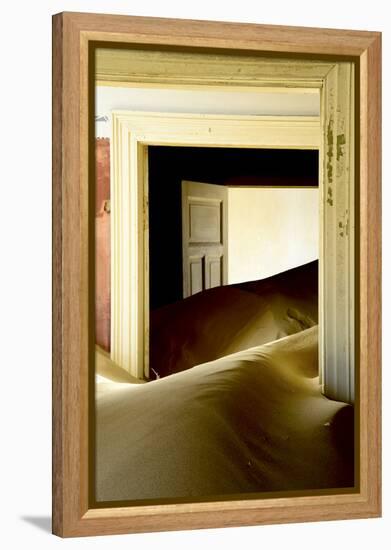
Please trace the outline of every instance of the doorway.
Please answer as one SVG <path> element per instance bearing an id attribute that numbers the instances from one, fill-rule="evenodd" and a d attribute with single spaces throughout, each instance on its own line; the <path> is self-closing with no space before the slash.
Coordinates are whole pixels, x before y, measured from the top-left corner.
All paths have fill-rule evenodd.
<path id="1" fill-rule="evenodd" d="M 318 323 L 319 196 L 318 179 L 318 150 L 208 148 L 148 146 L 149 289 L 150 303 L 149 379 L 159 378 L 232 352 L 263 343 L 267 339 L 273 340 Z"/>
<path id="2" fill-rule="evenodd" d="M 222 284 L 232 284 L 266 277 L 318 258 L 319 241 L 318 150 L 254 149 L 148 146 L 149 230 L 149 293 L 151 310 L 173 303 L 198 291 Z M 281 220 L 290 225 L 285 227 L 279 220 L 277 202 L 281 205 Z M 271 246 L 271 239 L 278 241 L 278 250 Z M 252 258 L 251 265 L 243 259 L 250 254 Z M 240 241 L 245 229 L 246 244 Z M 300 203 L 304 209 L 300 215 Z M 247 216 L 240 214 L 243 208 Z"/>

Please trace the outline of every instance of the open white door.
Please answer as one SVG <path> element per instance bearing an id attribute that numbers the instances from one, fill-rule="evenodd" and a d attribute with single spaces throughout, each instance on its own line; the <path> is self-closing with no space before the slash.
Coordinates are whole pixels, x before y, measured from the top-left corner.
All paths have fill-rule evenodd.
<path id="1" fill-rule="evenodd" d="M 182 181 L 182 226 L 183 260 L 183 297 L 185 298 L 203 290 L 227 284 L 228 272 L 227 227 L 228 197 L 228 190 L 223 186 L 196 182 Z"/>

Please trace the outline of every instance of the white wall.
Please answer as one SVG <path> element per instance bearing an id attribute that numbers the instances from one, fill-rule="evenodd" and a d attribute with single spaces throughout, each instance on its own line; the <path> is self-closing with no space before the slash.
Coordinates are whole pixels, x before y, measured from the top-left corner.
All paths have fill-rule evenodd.
<path id="1" fill-rule="evenodd" d="M 231 284 L 264 278 L 319 258 L 319 192 L 317 188 L 238 188 L 233 187 L 228 189 L 228 282 Z"/>
<path id="2" fill-rule="evenodd" d="M 97 119 L 96 126 L 96 137 L 110 137 L 111 133 L 110 116 L 112 110 L 123 110 L 177 112 L 249 115 L 299 115 L 318 116 L 320 112 L 320 95 L 318 90 L 304 93 L 288 93 L 287 91 L 267 93 L 252 90 L 237 92 L 227 91 L 222 89 L 215 91 L 195 89 L 166 89 L 154 87 L 144 88 L 97 86 L 95 97 L 96 101 L 95 110 Z"/>

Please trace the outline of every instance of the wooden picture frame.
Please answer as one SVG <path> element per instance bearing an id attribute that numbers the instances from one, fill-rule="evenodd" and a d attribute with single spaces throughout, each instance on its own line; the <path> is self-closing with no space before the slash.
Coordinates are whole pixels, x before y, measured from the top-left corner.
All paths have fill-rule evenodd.
<path id="1" fill-rule="evenodd" d="M 88 14 L 84 13 L 61 13 L 53 17 L 53 532 L 60 536 L 76 536 L 340 519 L 375 517 L 381 514 L 380 367 L 380 290 L 381 102 L 381 34 L 376 32 L 348 31 Z M 279 86 L 288 77 L 288 86 L 323 86 L 323 137 L 329 140 L 322 170 L 330 174 L 332 187 L 337 178 L 345 178 L 357 192 L 355 206 L 351 204 L 351 194 L 332 195 L 340 208 L 353 208 L 355 213 L 346 223 L 346 235 L 351 235 L 341 263 L 323 267 L 320 282 L 322 291 L 327 298 L 327 322 L 346 322 L 346 340 L 332 343 L 336 350 L 354 334 L 355 345 L 347 353 L 349 370 L 340 381 L 337 370 L 322 382 L 336 395 L 350 396 L 349 374 L 354 367 L 356 375 L 354 392 L 359 396 L 356 419 L 357 482 L 354 491 L 308 495 L 288 495 L 254 499 L 109 507 L 95 506 L 91 488 L 93 482 L 90 437 L 92 425 L 93 395 L 91 391 L 91 374 L 93 365 L 90 320 L 94 305 L 90 285 L 91 259 L 94 255 L 90 229 L 91 177 L 89 169 L 94 153 L 90 146 L 92 93 L 89 82 L 93 65 L 98 79 L 115 80 L 117 69 L 110 72 L 110 56 L 95 68 L 95 47 L 108 48 L 120 44 L 139 48 L 194 52 L 202 50 L 233 55 L 271 59 L 273 68 L 266 78 L 268 84 Z M 341 275 L 350 294 L 349 302 L 341 304 L 336 294 L 328 291 L 328 274 Z M 202 76 L 206 85 L 224 83 L 224 69 L 216 67 Z M 311 61 L 307 75 L 295 73 L 295 59 Z M 334 231 L 333 235 L 323 234 L 325 246 L 334 246 L 333 253 L 338 257 Z M 262 85 L 262 79 L 254 71 L 245 84 Z M 275 68 L 280 60 L 293 60 L 279 75 Z M 347 103 L 347 90 L 354 89 L 355 104 Z M 355 276 L 354 282 L 344 275 L 353 264 Z M 192 80 L 192 64 L 180 78 Z M 151 70 L 149 78 L 158 82 L 160 77 Z M 334 212 L 328 227 L 340 219 Z M 238 77 L 236 85 L 244 85 L 243 77 Z M 179 77 L 173 73 L 168 77 L 179 82 Z M 337 159 L 346 164 L 339 170 Z M 326 360 L 330 343 L 324 347 Z M 132 78 L 137 83 L 136 66 Z M 120 78 L 127 79 L 126 69 Z M 350 307 L 354 296 L 356 307 Z"/>

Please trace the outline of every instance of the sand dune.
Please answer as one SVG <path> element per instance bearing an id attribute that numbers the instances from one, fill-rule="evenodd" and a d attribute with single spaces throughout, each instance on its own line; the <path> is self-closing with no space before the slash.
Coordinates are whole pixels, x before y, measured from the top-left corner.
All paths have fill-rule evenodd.
<path id="1" fill-rule="evenodd" d="M 244 493 L 346 487 L 353 485 L 353 448 L 350 436 L 353 432 L 352 407 L 328 399 L 321 395 L 317 375 L 318 330 L 316 326 L 270 343 L 260 345 L 146 384 L 138 385 L 114 382 L 101 384 L 97 404 L 97 448 L 96 495 L 98 501 L 168 498 L 192 498 Z M 275 330 L 281 330 L 281 318 L 274 314 Z M 234 331 L 233 319 L 226 322 L 230 332 Z M 303 307 L 299 310 L 307 316 L 312 312 Z M 218 349 L 228 349 L 228 339 Z M 283 299 L 276 291 L 276 301 Z M 237 292 L 251 293 L 236 288 Z"/>
<path id="2" fill-rule="evenodd" d="M 272 277 L 259 281 L 210 289 L 151 313 L 150 352 L 151 378 L 155 377 L 152 369 L 161 377 L 190 368 L 194 366 L 250 347 L 267 343 L 310 327 L 316 324 L 318 319 L 318 262 L 315 261 Z"/>
<path id="3" fill-rule="evenodd" d="M 97 371 L 98 377 L 96 442 L 97 446 L 96 495 L 98 501 L 137 500 L 181 498 L 190 499 L 281 491 L 350 487 L 353 483 L 353 407 L 330 400 L 321 395 L 318 377 L 317 292 L 317 261 L 264 280 L 213 289 L 153 312 L 151 316 L 151 364 L 162 378 L 143 384 L 136 384 L 104 355 L 98 353 Z"/>

